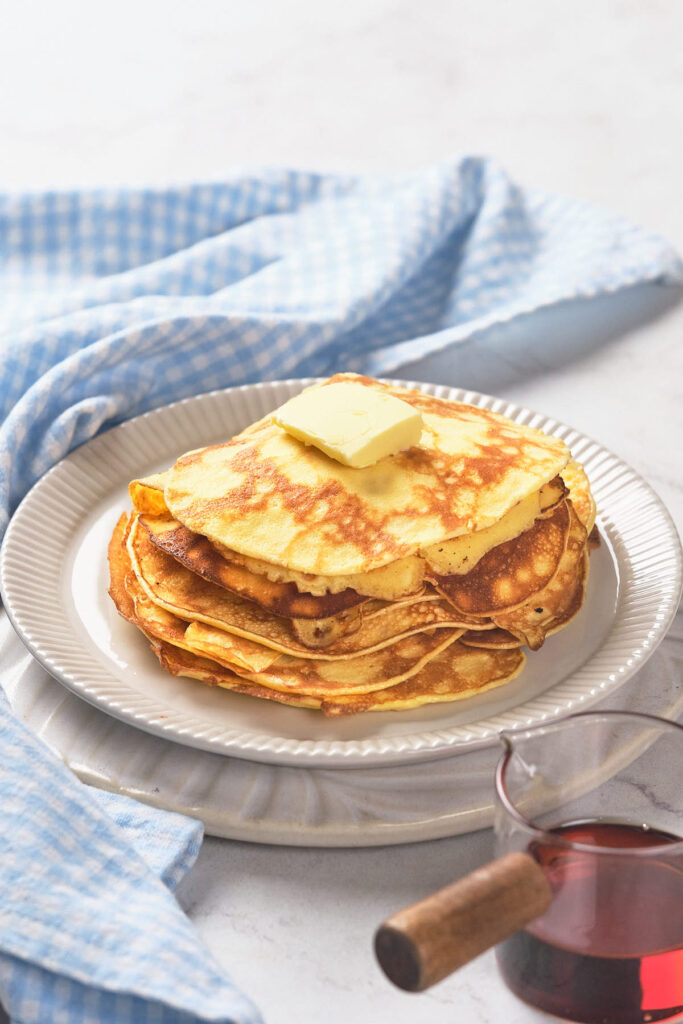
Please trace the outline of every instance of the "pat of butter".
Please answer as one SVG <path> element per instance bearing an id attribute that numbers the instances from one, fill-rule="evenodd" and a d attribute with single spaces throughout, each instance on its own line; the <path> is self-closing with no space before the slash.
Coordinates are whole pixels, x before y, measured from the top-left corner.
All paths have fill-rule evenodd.
<path id="1" fill-rule="evenodd" d="M 306 444 L 315 446 L 329 456 L 344 465 L 355 468 L 363 468 L 373 465 L 382 459 L 419 443 L 422 430 L 422 415 L 406 403 L 390 395 L 354 382 L 345 382 L 309 389 L 290 400 L 273 414 L 274 421 L 289 434 Z"/>

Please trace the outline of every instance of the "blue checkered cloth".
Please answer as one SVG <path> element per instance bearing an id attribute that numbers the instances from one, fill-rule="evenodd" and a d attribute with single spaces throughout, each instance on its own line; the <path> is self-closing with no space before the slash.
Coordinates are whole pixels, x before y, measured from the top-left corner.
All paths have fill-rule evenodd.
<path id="1" fill-rule="evenodd" d="M 271 170 L 234 175 L 218 183 L 164 189 L 45 193 L 0 197 L 0 506 L 0 539 L 12 510 L 29 487 L 58 459 L 105 427 L 172 400 L 224 386 L 279 377 L 327 374 L 341 368 L 381 375 L 524 314 L 564 300 L 596 296 L 647 281 L 681 281 L 683 273 L 678 257 L 664 241 L 601 209 L 576 200 L 516 186 L 493 161 L 467 157 L 403 174 L 358 177 Z"/>
<path id="2" fill-rule="evenodd" d="M 606 294 L 644 282 L 681 282 L 683 267 L 666 242 L 586 203 L 516 186 L 492 160 L 467 158 L 401 174 L 358 177 L 271 170 L 233 175 L 220 182 L 159 189 L 0 195 L 0 538 L 19 499 L 52 464 L 102 429 L 169 401 L 218 387 L 277 377 L 326 374 L 345 368 L 379 376 L 555 302 Z M 144 1024 L 148 1022 L 257 1021 L 260 1017 L 210 957 L 172 896 L 173 885 L 191 864 L 201 839 L 197 823 L 86 789 L 0 703 L 0 997 L 16 1022 Z"/>
<path id="3" fill-rule="evenodd" d="M 198 855 L 203 827 L 197 822 L 84 786 L 12 713 L 0 692 L 0 1000 L 15 1024 L 189 1024 L 200 1021 L 260 1024 L 259 1011 L 235 987 L 205 947 L 171 893 Z"/>

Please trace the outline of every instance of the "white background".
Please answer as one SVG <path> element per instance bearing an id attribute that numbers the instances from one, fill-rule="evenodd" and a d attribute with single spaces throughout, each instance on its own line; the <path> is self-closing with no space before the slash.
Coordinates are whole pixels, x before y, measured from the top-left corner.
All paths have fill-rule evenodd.
<path id="1" fill-rule="evenodd" d="M 0 189 L 218 178 L 234 165 L 281 164 L 318 169 L 383 169 L 409 167 L 463 152 L 491 153 L 519 182 L 573 194 L 611 207 L 683 248 L 683 5 L 675 0 L 516 0 L 413 0 L 344 0 L 148 2 L 58 2 L 0 4 Z M 182 887 L 181 899 L 212 951 L 260 1006 L 269 1024 L 312 1022 L 521 1024 L 546 1019 L 521 1005 L 501 986 L 490 953 L 425 995 L 409 997 L 392 989 L 372 962 L 371 933 L 386 915 L 471 869 L 490 855 L 490 835 L 480 835 L 395 848 L 360 850 L 293 850 L 206 839 L 198 864 Z M 571 423 L 623 456 L 651 482 L 682 528 L 683 312 L 672 292 L 652 289 L 621 301 L 550 314 L 540 323 L 501 333 L 497 343 L 458 350 L 403 374 L 499 393 Z"/>

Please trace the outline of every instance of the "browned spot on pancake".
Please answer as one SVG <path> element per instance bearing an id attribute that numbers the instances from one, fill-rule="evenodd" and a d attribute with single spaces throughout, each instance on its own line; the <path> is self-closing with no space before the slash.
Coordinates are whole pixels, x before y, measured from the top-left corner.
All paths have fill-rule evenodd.
<path id="1" fill-rule="evenodd" d="M 456 487 L 460 492 L 469 491 L 473 494 L 484 484 L 496 483 L 510 470 L 511 456 L 496 449 L 484 449 L 480 447 L 481 455 L 469 455 L 465 458 L 458 459 L 440 452 L 424 448 L 414 448 L 402 453 L 409 469 L 432 478 L 428 484 L 414 483 L 414 492 L 420 500 L 410 512 L 413 516 L 438 515 L 447 533 L 457 533 L 467 523 L 469 516 L 458 514 L 453 507 L 453 492 Z M 436 478 L 436 484 L 431 481 Z"/>
<path id="2" fill-rule="evenodd" d="M 361 497 L 351 492 L 338 480 L 328 480 L 318 486 L 296 484 L 256 447 L 246 446 L 225 462 L 245 478 L 241 484 L 220 497 L 204 501 L 200 505 L 188 504 L 182 515 L 229 512 L 233 515 L 262 511 L 270 507 L 274 497 L 278 499 L 296 523 L 304 526 L 313 522 L 322 529 L 330 544 L 351 543 L 368 555 L 380 549 L 398 559 L 408 553 L 414 545 L 403 544 L 384 528 L 397 515 L 393 509 L 383 514 L 369 506 Z M 403 519 L 423 518 L 427 515 L 438 515 L 447 533 L 459 532 L 469 517 L 457 513 L 453 506 L 453 490 L 476 492 L 479 487 L 501 481 L 523 447 L 523 441 L 517 440 L 514 452 L 501 450 L 505 437 L 499 430 L 492 428 L 488 432 L 491 437 L 491 446 L 478 446 L 481 454 L 458 459 L 433 449 L 414 447 L 400 454 L 406 471 L 416 473 L 413 504 L 400 510 Z M 421 485 L 419 475 L 423 475 L 430 481 Z"/>
<path id="3" fill-rule="evenodd" d="M 167 553 L 196 574 L 275 613 L 289 618 L 306 619 L 325 619 L 364 603 L 367 599 L 349 588 L 339 593 L 320 596 L 300 593 L 295 584 L 272 582 L 262 575 L 255 574 L 243 566 L 231 562 L 220 555 L 206 538 L 191 531 L 170 517 L 153 517 L 142 515 L 139 520 L 154 545 Z"/>
<path id="4" fill-rule="evenodd" d="M 496 612 L 516 607 L 547 585 L 557 568 L 563 553 L 570 522 L 568 506 L 564 500 L 549 517 L 537 519 L 532 527 L 518 537 L 492 548 L 468 574 L 433 578 L 437 588 L 457 609 L 471 614 L 492 615 Z"/>
<path id="5" fill-rule="evenodd" d="M 540 516 L 546 518 L 550 516 L 554 510 L 563 500 L 569 496 L 569 490 L 560 476 L 556 476 L 543 490 L 541 495 L 544 500 Z"/>
<path id="6" fill-rule="evenodd" d="M 336 717 L 374 710 L 399 710 L 431 703 L 459 700 L 508 682 L 519 674 L 525 662 L 525 655 L 519 648 L 511 650 L 488 650 L 469 648 L 456 641 L 430 661 L 415 675 L 392 687 L 373 692 L 345 696 L 323 700 L 322 709 L 327 716 Z"/>
<path id="7" fill-rule="evenodd" d="M 292 618 L 292 628 L 297 639 L 306 647 L 312 649 L 328 649 L 343 638 L 352 635 L 360 629 L 363 622 L 363 606 L 358 606 L 329 617 L 313 619 Z"/>
<path id="8" fill-rule="evenodd" d="M 226 461 L 230 468 L 244 476 L 244 482 L 219 498 L 204 501 L 196 508 L 190 504 L 184 514 L 190 515 L 201 509 L 202 514 L 229 511 L 233 515 L 262 510 L 271 506 L 274 496 L 280 501 L 295 522 L 304 526 L 312 522 L 321 527 L 330 545 L 352 542 L 363 551 L 374 552 L 378 547 L 399 559 L 409 550 L 382 527 L 393 514 L 368 513 L 368 507 L 359 496 L 347 490 L 339 480 L 331 479 L 316 487 L 297 484 L 278 468 L 274 461 L 265 457 L 257 447 L 247 446 Z M 334 517 L 327 518 L 328 511 L 334 507 Z M 264 482 L 268 485 L 268 490 L 263 489 Z"/>
<path id="9" fill-rule="evenodd" d="M 499 649 L 514 649 L 520 647 L 522 643 L 521 639 L 515 636 L 508 631 L 500 628 L 495 628 L 491 630 L 480 632 L 468 631 L 460 638 L 460 642 L 467 646 L 477 648 L 498 650 Z"/>
<path id="10" fill-rule="evenodd" d="M 587 572 L 586 531 L 569 501 L 570 525 L 566 546 L 556 572 L 547 585 L 527 602 L 513 610 L 494 615 L 496 625 L 519 637 L 531 650 L 540 649 L 548 633 L 555 632 L 568 623 L 579 611 L 583 602 Z"/>

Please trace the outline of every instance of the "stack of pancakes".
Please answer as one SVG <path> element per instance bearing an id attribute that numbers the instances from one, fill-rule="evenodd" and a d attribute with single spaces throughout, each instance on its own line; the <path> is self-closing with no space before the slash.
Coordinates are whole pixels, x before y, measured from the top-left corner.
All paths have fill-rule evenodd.
<path id="1" fill-rule="evenodd" d="M 419 410 L 424 421 L 420 444 L 363 469 L 349 468 L 288 435 L 267 416 L 227 442 L 184 454 L 169 471 L 130 484 L 133 512 L 120 518 L 110 542 L 111 595 L 120 613 L 145 634 L 164 669 L 230 690 L 336 716 L 371 710 L 396 710 L 466 697 L 514 679 L 524 665 L 523 645 L 534 650 L 575 616 L 583 603 L 595 509 L 586 476 L 563 442 L 490 411 L 386 385 L 367 378 L 341 373 L 318 387 L 349 380 L 388 392 Z"/>

